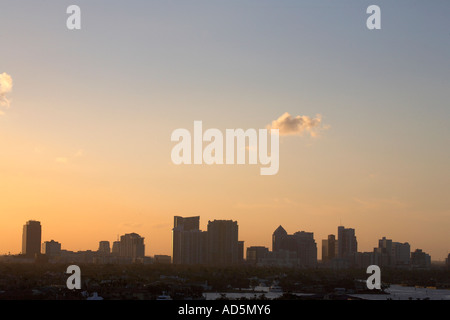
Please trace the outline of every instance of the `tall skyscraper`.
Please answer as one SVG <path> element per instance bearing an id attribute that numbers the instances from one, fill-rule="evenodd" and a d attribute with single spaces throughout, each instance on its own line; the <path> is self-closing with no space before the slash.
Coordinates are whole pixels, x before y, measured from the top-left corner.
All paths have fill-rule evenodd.
<path id="1" fill-rule="evenodd" d="M 108 241 L 100 241 L 99 243 L 99 247 L 98 252 L 103 255 L 109 255 L 111 253 L 110 242 Z"/>
<path id="2" fill-rule="evenodd" d="M 186 217 L 174 216 L 174 227 L 172 230 L 172 246 L 173 256 L 172 260 L 174 264 L 206 264 L 206 232 L 202 232 L 199 228 L 199 222 L 200 218 L 199 216 L 191 217 Z"/>
<path id="3" fill-rule="evenodd" d="M 272 251 L 276 252 L 277 251 L 281 249 L 282 245 L 282 244 L 285 240 L 287 238 L 288 234 L 284 228 L 280 225 L 274 232 L 272 236 Z"/>
<path id="4" fill-rule="evenodd" d="M 339 258 L 353 258 L 354 255 L 357 251 L 357 242 L 355 233 L 355 229 L 350 228 L 346 228 L 343 226 L 339 226 L 338 229 L 338 251 L 337 253 Z"/>
<path id="5" fill-rule="evenodd" d="M 29 257 L 35 257 L 35 255 L 40 254 L 41 250 L 41 225 L 39 221 L 30 220 L 26 222 L 27 223 L 23 226 L 22 247 L 22 254 L 23 254 Z"/>
<path id="6" fill-rule="evenodd" d="M 120 254 L 120 241 L 114 241 L 113 244 L 111 253 L 115 256 L 119 256 Z"/>
<path id="7" fill-rule="evenodd" d="M 244 261 L 244 241 L 238 241 L 238 263 L 243 263 Z"/>
<path id="8" fill-rule="evenodd" d="M 411 265 L 415 268 L 429 268 L 431 265 L 431 256 L 420 249 L 416 249 L 415 251 L 411 253 Z"/>
<path id="9" fill-rule="evenodd" d="M 327 239 L 322 240 L 322 262 L 326 263 L 327 262 L 337 257 L 337 243 L 335 235 L 329 235 Z"/>
<path id="10" fill-rule="evenodd" d="M 393 243 L 391 239 L 387 239 L 386 237 L 381 238 L 383 239 L 379 239 L 379 243 L 378 248 L 374 249 L 376 264 L 381 267 L 384 266 L 394 266 L 395 264 L 395 257 L 393 253 Z"/>
<path id="11" fill-rule="evenodd" d="M 174 228 L 181 227 L 182 227 L 184 231 L 199 230 L 199 226 L 200 216 L 188 217 L 175 216 L 174 219 Z"/>
<path id="12" fill-rule="evenodd" d="M 145 249 L 144 238 L 138 234 L 134 233 L 129 233 L 131 234 L 126 234 L 120 237 L 119 252 L 119 257 L 131 258 L 133 261 L 137 258 L 143 258 L 145 255 Z"/>
<path id="13" fill-rule="evenodd" d="M 238 226 L 237 221 L 227 220 L 216 220 L 208 222 L 207 233 L 207 254 L 208 264 L 213 265 L 230 265 L 238 263 Z"/>
<path id="14" fill-rule="evenodd" d="M 298 265 L 304 267 L 315 267 L 317 263 L 317 246 L 312 232 L 299 231 L 291 235 L 287 234 L 286 230 L 280 225 L 274 232 L 272 238 L 272 244 L 273 252 L 277 252 L 283 250 L 292 252 L 296 252 L 298 261 Z"/>
<path id="15" fill-rule="evenodd" d="M 408 243 L 393 242 L 392 245 L 393 254 L 396 266 L 406 266 L 410 264 L 410 259 L 411 255 L 410 244 Z"/>

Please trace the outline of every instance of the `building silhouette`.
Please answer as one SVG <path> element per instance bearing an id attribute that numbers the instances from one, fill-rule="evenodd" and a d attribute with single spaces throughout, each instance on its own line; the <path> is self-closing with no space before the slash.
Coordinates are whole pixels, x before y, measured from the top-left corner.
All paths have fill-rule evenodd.
<path id="1" fill-rule="evenodd" d="M 237 221 L 227 220 L 215 220 L 208 222 L 207 233 L 207 263 L 210 265 L 231 265 L 239 263 L 238 226 Z"/>
<path id="2" fill-rule="evenodd" d="M 114 241 L 113 244 L 111 252 L 111 254 L 115 256 L 119 256 L 120 252 L 120 241 Z"/>
<path id="3" fill-rule="evenodd" d="M 317 264 L 317 246 L 312 232 L 299 231 L 291 235 L 288 234 L 284 228 L 280 225 L 274 232 L 272 236 L 272 249 L 274 253 L 276 253 L 282 250 L 296 253 L 298 266 L 305 267 L 315 267 Z M 276 254 L 271 256 L 277 256 Z"/>
<path id="4" fill-rule="evenodd" d="M 338 226 L 338 250 L 337 254 L 338 258 L 348 259 L 352 259 L 357 252 L 357 241 L 355 233 L 355 229 L 351 228 L 346 228 L 343 226 Z"/>
<path id="5" fill-rule="evenodd" d="M 243 263 L 244 261 L 244 241 L 238 241 L 238 263 Z"/>
<path id="6" fill-rule="evenodd" d="M 134 233 L 126 234 L 120 237 L 119 250 L 119 256 L 122 258 L 131 258 L 132 262 L 139 258 L 144 258 L 145 254 L 145 249 L 144 238 L 139 235 L 140 234 Z"/>
<path id="7" fill-rule="evenodd" d="M 431 265 L 431 259 L 430 255 L 424 252 L 420 249 L 416 249 L 415 251 L 411 253 L 411 266 L 414 268 L 426 269 L 430 267 Z"/>
<path id="8" fill-rule="evenodd" d="M 288 234 L 284 228 L 280 225 L 274 232 L 272 236 L 272 251 L 275 252 L 281 249 L 282 249 L 283 243 L 288 236 Z"/>
<path id="9" fill-rule="evenodd" d="M 190 217 L 186 217 L 174 216 L 174 226 L 172 230 L 172 258 L 174 264 L 206 264 L 206 245 L 207 241 L 206 232 L 200 231 L 199 226 L 200 216 Z"/>
<path id="10" fill-rule="evenodd" d="M 327 239 L 322 240 L 322 263 L 326 263 L 333 259 L 337 257 L 338 243 L 336 239 L 335 235 L 329 235 Z"/>
<path id="11" fill-rule="evenodd" d="M 98 253 L 102 255 L 109 255 L 111 253 L 110 242 L 108 241 L 100 241 L 99 244 Z"/>
<path id="12" fill-rule="evenodd" d="M 246 259 L 248 263 L 257 265 L 256 264 L 260 263 L 263 259 L 267 257 L 269 253 L 269 248 L 262 246 L 252 246 L 247 248 Z"/>
<path id="13" fill-rule="evenodd" d="M 410 261 L 411 253 L 410 244 L 406 242 L 404 243 L 397 242 L 393 242 L 392 245 L 393 254 L 396 267 L 397 266 L 406 266 L 410 265 Z"/>
<path id="14" fill-rule="evenodd" d="M 379 244 L 377 248 L 374 248 L 374 255 L 373 264 L 376 264 L 380 266 L 387 266 L 391 267 L 400 266 L 408 266 L 410 263 L 410 255 L 411 255 L 409 243 L 405 243 L 395 242 L 390 239 L 386 239 L 386 237 L 379 240 Z"/>
<path id="15" fill-rule="evenodd" d="M 27 223 L 23 226 L 22 247 L 22 253 L 28 257 L 34 257 L 40 254 L 41 250 L 41 225 L 39 221 L 30 220 L 26 222 Z"/>
<path id="16" fill-rule="evenodd" d="M 49 256 L 57 256 L 61 254 L 61 245 L 59 242 L 52 240 L 50 241 L 45 241 L 42 245 L 42 254 L 45 254 Z"/>
<path id="17" fill-rule="evenodd" d="M 154 258 L 154 263 L 157 264 L 171 264 L 171 256 L 165 255 L 155 255 Z"/>

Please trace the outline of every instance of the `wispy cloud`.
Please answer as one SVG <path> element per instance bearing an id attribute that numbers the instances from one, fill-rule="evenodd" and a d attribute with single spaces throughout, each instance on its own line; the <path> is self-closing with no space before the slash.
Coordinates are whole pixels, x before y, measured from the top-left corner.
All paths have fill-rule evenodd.
<path id="1" fill-rule="evenodd" d="M 12 78 L 9 74 L 5 73 L 1 73 L 0 76 L 0 107 L 10 108 L 10 101 L 8 97 L 6 96 L 12 91 L 13 83 Z M 3 114 L 2 110 L 1 112 L 0 110 L 0 115 Z"/>
<path id="2" fill-rule="evenodd" d="M 366 199 L 358 198 L 354 198 L 353 200 L 362 208 L 369 210 L 376 209 L 402 209 L 409 208 L 409 204 L 396 198 L 364 198 Z"/>
<path id="3" fill-rule="evenodd" d="M 281 136 L 282 135 L 299 135 L 308 134 L 312 137 L 317 137 L 320 131 L 324 130 L 328 128 L 328 126 L 323 126 L 321 122 L 322 122 L 321 115 L 317 114 L 315 118 L 312 118 L 308 116 L 300 116 L 293 117 L 287 112 L 286 112 L 266 127 L 269 129 L 278 129 Z"/>
<path id="4" fill-rule="evenodd" d="M 79 149 L 77 152 L 70 156 L 61 156 L 56 158 L 55 161 L 55 162 L 65 164 L 69 162 L 74 158 L 78 158 L 83 156 L 84 155 L 84 151 L 83 149 Z"/>

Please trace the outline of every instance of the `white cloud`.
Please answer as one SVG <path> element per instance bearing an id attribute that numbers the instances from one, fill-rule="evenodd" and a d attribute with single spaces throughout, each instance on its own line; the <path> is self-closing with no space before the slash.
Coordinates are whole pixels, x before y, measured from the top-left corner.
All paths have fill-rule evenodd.
<path id="1" fill-rule="evenodd" d="M 320 131 L 327 129 L 328 128 L 322 125 L 321 115 L 317 114 L 315 118 L 312 118 L 308 116 L 299 116 L 293 117 L 287 112 L 286 112 L 266 127 L 269 129 L 279 129 L 280 135 L 303 135 L 304 133 L 308 134 L 312 137 L 317 137 Z"/>
<path id="2" fill-rule="evenodd" d="M 0 106 L 3 107 L 9 108 L 10 104 L 10 101 L 7 96 L 12 90 L 13 84 L 12 78 L 9 74 L 5 73 L 1 73 L 0 76 Z M 0 111 L 0 115 L 4 113 Z"/>

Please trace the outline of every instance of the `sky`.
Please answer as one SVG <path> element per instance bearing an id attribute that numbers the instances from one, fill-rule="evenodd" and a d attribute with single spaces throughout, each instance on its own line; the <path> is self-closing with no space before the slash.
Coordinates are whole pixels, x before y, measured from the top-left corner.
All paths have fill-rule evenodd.
<path id="1" fill-rule="evenodd" d="M 21 252 L 22 225 L 30 219 L 42 221 L 42 241 L 58 240 L 66 250 L 97 250 L 99 240 L 115 241 L 118 235 L 135 231 L 145 238 L 146 255 L 171 254 L 171 231 L 174 216 L 200 216 L 201 229 L 206 230 L 208 220 L 231 219 L 239 221 L 239 237 L 246 247 L 256 245 L 271 247 L 271 234 L 281 224 L 290 234 L 299 231 L 313 232 L 321 258 L 321 240 L 337 232 L 338 225 L 356 229 L 359 251 L 372 251 L 382 237 L 410 243 L 412 251 L 419 248 L 430 254 L 433 260 L 444 260 L 450 249 L 450 164 L 450 26 L 448 1 L 327 1 L 255 0 L 203 1 L 0 1 L 0 254 Z M 193 131 L 194 120 L 202 120 L 204 129 L 263 128 L 284 119 L 320 119 L 307 129 L 280 135 L 280 166 L 277 175 L 261 176 L 260 165 L 175 165 L 171 160 L 171 133 L 180 127 Z M 381 7 L 381 30 L 368 30 L 366 8 L 374 3 Z M 76 3 L 81 9 L 81 30 L 68 30 L 66 7 Z"/>

